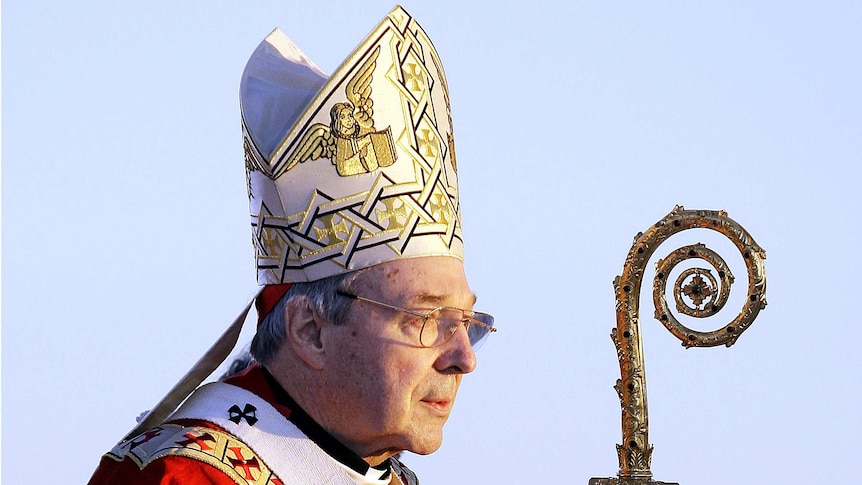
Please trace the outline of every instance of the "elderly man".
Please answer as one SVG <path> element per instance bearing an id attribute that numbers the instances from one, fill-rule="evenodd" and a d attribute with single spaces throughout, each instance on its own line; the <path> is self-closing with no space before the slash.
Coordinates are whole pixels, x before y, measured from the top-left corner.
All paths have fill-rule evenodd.
<path id="1" fill-rule="evenodd" d="M 423 29 L 401 7 L 396 7 L 329 78 L 277 29 L 253 53 L 242 76 L 241 93 L 245 159 L 259 282 L 264 286 L 255 301 L 260 321 L 251 347 L 254 363 L 225 380 L 200 386 L 177 410 L 173 410 L 200 381 L 201 370 L 212 371 L 211 361 L 222 362 L 225 343 L 220 341 L 192 372 L 123 440 L 105 455 L 90 484 L 378 484 L 417 483 L 416 476 L 397 459 L 398 452 L 432 453 L 442 444 L 442 427 L 449 417 L 462 377 L 476 367 L 475 347 L 494 330 L 492 316 L 472 310 L 476 300 L 464 273 L 457 177 L 447 88 L 439 58 Z M 235 335 L 245 316 L 245 311 L 225 335 Z"/>

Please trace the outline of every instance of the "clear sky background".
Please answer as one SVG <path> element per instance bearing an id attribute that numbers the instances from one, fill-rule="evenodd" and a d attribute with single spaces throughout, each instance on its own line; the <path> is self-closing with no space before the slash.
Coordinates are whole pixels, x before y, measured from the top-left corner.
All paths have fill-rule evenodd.
<path id="1" fill-rule="evenodd" d="M 655 479 L 690 485 L 742 483 L 832 483 L 857 478 L 861 354 L 859 348 L 860 210 L 862 206 L 862 3 L 847 1 L 801 2 L 532 2 L 404 1 L 435 42 L 449 79 L 461 186 L 468 276 L 482 308 L 496 315 L 500 329 L 479 352 L 479 369 L 465 379 L 440 452 L 428 457 L 406 456 L 426 485 L 490 483 L 585 483 L 617 474 L 616 444 L 621 440 L 619 401 L 612 386 L 620 374 L 610 332 L 615 323 L 612 279 L 619 274 L 634 237 L 680 204 L 693 209 L 725 209 L 767 250 L 768 307 L 733 348 L 685 349 L 654 319 L 647 299 L 641 309 Z M 232 320 L 256 288 L 245 187 L 237 92 L 241 72 L 255 45 L 278 25 L 325 71 L 330 73 L 392 6 L 390 2 L 186 1 L 129 2 L 6 0 L 2 13 L 2 483 L 85 483 L 103 454 L 177 381 Z M 742 260 L 721 238 L 700 232 L 658 248 L 659 257 L 686 243 L 711 242 L 733 265 Z M 695 326 L 718 329 L 735 316 L 739 305 Z M 745 297 L 745 271 L 737 268 L 734 302 Z"/>

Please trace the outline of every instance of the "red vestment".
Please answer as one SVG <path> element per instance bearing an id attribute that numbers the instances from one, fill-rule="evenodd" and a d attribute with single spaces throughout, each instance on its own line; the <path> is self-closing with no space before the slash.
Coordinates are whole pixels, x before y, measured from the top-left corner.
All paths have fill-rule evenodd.
<path id="1" fill-rule="evenodd" d="M 339 483 L 351 482 L 345 470 L 352 469 L 354 474 L 361 476 L 370 469 L 362 460 L 339 443 L 333 445 L 333 439 L 306 415 L 260 366 L 254 365 L 244 371 L 225 380 L 225 383 L 250 392 L 258 398 L 257 407 L 248 404 L 232 406 L 228 411 L 229 421 L 222 419 L 223 427 L 209 420 L 181 418 L 175 419 L 169 418 L 167 422 L 121 443 L 104 455 L 98 468 L 89 481 L 89 485 L 233 485 L 237 484 L 282 485 L 282 481 L 271 467 L 280 470 L 291 469 L 289 454 L 279 453 L 281 447 L 261 446 L 261 442 L 256 442 L 257 451 L 226 428 L 238 429 L 231 422 L 248 427 L 255 425 L 264 407 L 269 407 L 279 420 L 296 422 L 305 434 L 295 428 L 297 433 L 291 439 L 303 441 L 303 446 L 311 447 L 340 473 Z M 392 457 L 392 468 L 399 472 L 403 483 L 416 483 L 415 474 Z M 325 435 L 327 445 L 321 445 L 320 435 Z M 314 483 L 315 479 L 307 478 L 308 483 Z M 327 454 L 321 453 L 318 444 Z"/>

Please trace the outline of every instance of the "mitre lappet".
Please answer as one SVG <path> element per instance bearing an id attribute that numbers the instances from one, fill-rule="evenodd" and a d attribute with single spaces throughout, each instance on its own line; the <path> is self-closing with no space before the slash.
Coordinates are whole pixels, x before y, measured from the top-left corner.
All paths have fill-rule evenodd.
<path id="1" fill-rule="evenodd" d="M 464 259 L 451 115 L 446 80 L 438 54 L 423 29 L 405 10 L 396 6 L 329 77 L 277 28 L 253 52 L 242 76 L 240 92 L 244 153 L 258 283 L 265 289 L 332 276 L 400 258 L 446 256 Z M 161 422 L 206 377 L 222 363 L 233 348 L 250 307 L 250 302 L 217 343 L 129 435 Z"/>

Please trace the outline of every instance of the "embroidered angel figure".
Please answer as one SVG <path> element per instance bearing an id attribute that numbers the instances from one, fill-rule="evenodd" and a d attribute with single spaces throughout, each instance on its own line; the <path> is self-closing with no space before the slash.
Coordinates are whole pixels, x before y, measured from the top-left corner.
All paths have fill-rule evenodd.
<path id="1" fill-rule="evenodd" d="M 289 157 L 285 170 L 289 170 L 299 163 L 310 159 L 327 158 L 331 160 L 340 176 L 347 176 L 371 172 L 379 168 L 392 165 L 396 158 L 390 127 L 380 131 L 375 130 L 373 118 L 373 101 L 371 97 L 371 83 L 380 49 L 379 45 L 346 86 L 345 93 L 349 101 L 336 103 L 330 110 L 330 126 L 317 122 L 306 131 L 297 147 Z"/>

